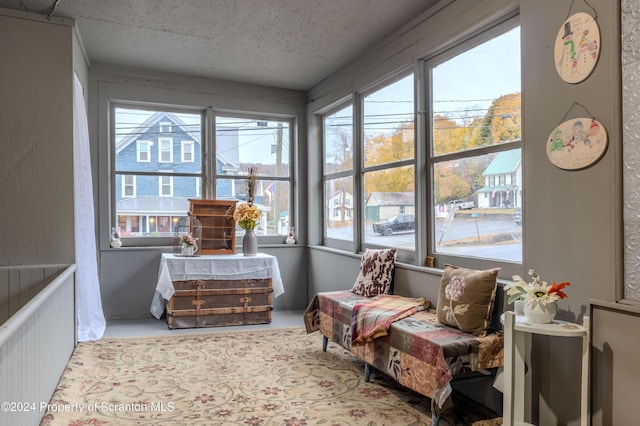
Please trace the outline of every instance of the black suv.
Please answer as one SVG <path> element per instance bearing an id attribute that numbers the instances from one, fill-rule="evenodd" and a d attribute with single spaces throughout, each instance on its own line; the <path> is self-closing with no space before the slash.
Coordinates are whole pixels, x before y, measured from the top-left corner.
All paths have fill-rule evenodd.
<path id="1" fill-rule="evenodd" d="M 391 235 L 395 232 L 410 231 L 415 230 L 415 219 L 413 215 L 396 215 L 398 216 L 393 216 L 388 219 L 384 221 L 378 222 L 373 224 L 373 228 L 374 232 L 383 235 Z"/>

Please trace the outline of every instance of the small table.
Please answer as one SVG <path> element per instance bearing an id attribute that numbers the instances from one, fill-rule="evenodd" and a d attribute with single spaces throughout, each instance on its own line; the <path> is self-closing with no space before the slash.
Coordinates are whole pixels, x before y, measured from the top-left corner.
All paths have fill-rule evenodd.
<path id="1" fill-rule="evenodd" d="M 503 424 L 507 426 L 531 424 L 524 422 L 524 394 L 525 354 L 531 334 L 565 337 L 582 337 L 581 407 L 581 426 L 587 426 L 589 422 L 588 392 L 589 388 L 589 316 L 584 316 L 583 325 L 556 320 L 546 324 L 539 324 L 529 323 L 523 315 L 517 315 L 513 312 L 508 311 L 501 315 L 501 321 L 504 326 L 504 393 Z"/>
<path id="2" fill-rule="evenodd" d="M 204 255 L 191 257 L 177 256 L 167 253 L 163 253 L 161 258 L 156 289 L 151 306 L 150 311 L 155 318 L 160 319 L 165 309 L 165 300 L 171 299 L 175 291 L 172 281 L 185 280 L 212 279 L 234 279 L 271 278 L 273 286 L 273 296 L 277 297 L 284 293 L 283 284 L 276 256 L 260 253 L 255 256 L 244 256 L 240 254 L 220 255 Z"/>

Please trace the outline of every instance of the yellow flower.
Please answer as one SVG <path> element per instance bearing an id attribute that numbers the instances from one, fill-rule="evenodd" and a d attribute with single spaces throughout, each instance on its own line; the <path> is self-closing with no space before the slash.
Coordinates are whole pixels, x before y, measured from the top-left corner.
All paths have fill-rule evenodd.
<path id="1" fill-rule="evenodd" d="M 254 229 L 257 225 L 262 213 L 262 211 L 254 205 L 246 203 L 242 203 L 237 206 L 233 216 L 238 223 L 241 228 L 245 230 L 249 230 Z"/>

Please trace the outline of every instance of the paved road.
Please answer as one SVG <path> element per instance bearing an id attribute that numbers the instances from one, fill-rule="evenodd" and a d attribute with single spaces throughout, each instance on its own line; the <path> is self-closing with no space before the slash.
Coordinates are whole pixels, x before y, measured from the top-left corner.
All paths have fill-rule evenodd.
<path id="1" fill-rule="evenodd" d="M 469 255 L 499 259 L 510 261 L 521 261 L 522 254 L 521 227 L 510 220 L 491 220 L 454 218 L 443 235 L 442 230 L 444 221 L 440 220 L 436 221 L 436 248 L 438 252 L 462 255 Z M 372 226 L 368 225 L 365 231 L 365 242 L 414 250 L 415 246 L 415 232 L 396 233 L 390 236 L 382 236 L 373 232 Z M 343 239 L 350 239 L 350 235 L 346 229 L 335 228 L 330 230 L 330 236 Z M 499 241 L 498 237 L 506 238 L 506 241 Z"/>

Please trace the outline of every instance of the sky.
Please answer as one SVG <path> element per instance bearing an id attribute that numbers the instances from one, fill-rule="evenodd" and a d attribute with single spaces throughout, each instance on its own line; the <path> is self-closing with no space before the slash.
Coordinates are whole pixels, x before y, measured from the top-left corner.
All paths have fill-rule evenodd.
<path id="1" fill-rule="evenodd" d="M 517 27 L 474 48 L 441 63 L 434 68 L 432 93 L 435 113 L 456 116 L 472 114 L 483 115 L 493 100 L 503 95 L 521 91 L 520 45 L 520 29 Z M 413 119 L 413 92 L 414 80 L 412 76 L 408 76 L 365 97 L 365 125 L 367 130 L 373 132 L 392 132 L 399 122 Z M 275 160 L 272 150 L 275 140 L 275 129 L 271 121 L 266 128 L 255 120 L 229 119 L 221 118 L 220 123 L 237 123 L 240 129 L 240 159 L 250 163 L 269 163 Z M 140 111 L 120 116 L 119 121 L 126 123 L 128 127 L 134 127 L 146 118 Z M 181 116 L 184 121 L 197 127 L 199 115 L 189 117 Z M 288 137 L 285 138 L 285 156 L 288 149 Z M 473 113 L 462 111 L 481 109 Z"/>

